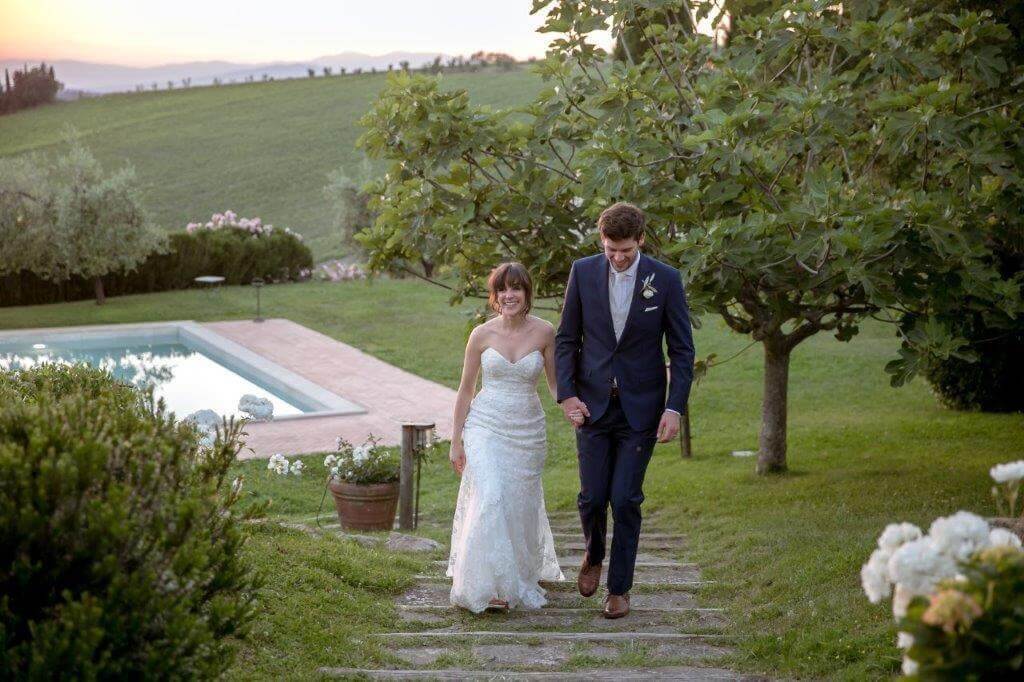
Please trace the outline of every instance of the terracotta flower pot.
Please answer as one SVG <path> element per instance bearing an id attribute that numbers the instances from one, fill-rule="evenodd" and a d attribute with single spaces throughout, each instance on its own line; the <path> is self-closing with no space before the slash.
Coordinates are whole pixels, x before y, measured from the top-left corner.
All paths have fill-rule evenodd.
<path id="1" fill-rule="evenodd" d="M 375 484 L 356 484 L 343 481 L 332 480 L 329 485 L 336 507 L 341 527 L 346 530 L 389 530 L 393 528 L 399 494 L 399 482 Z"/>

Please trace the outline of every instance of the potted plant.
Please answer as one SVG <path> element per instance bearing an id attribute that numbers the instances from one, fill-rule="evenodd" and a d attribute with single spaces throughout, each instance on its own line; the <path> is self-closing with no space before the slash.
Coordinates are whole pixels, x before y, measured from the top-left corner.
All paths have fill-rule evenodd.
<path id="1" fill-rule="evenodd" d="M 332 494 L 342 528 L 346 530 L 389 530 L 393 527 L 399 494 L 400 463 L 395 454 L 379 444 L 379 440 L 371 434 L 362 445 L 356 447 L 342 438 L 338 439 L 337 452 L 326 457 L 323 464 L 329 471 L 328 486 Z"/>

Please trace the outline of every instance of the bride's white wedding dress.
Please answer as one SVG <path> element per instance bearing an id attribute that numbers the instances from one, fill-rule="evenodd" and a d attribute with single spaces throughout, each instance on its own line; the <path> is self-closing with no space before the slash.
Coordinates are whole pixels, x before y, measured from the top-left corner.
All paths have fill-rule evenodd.
<path id="1" fill-rule="evenodd" d="M 539 580 L 555 581 L 564 579 L 558 563 L 544 502 L 541 475 L 546 456 L 546 420 L 535 385 L 544 367 L 543 354 L 536 350 L 513 363 L 489 346 L 481 354 L 482 388 L 472 401 L 463 431 L 466 463 L 462 476 L 453 523 L 447 575 L 452 578 L 451 603 L 478 613 L 486 609 L 491 598 L 508 601 L 510 607 L 540 608 L 546 603 L 545 592 L 538 584 Z"/>

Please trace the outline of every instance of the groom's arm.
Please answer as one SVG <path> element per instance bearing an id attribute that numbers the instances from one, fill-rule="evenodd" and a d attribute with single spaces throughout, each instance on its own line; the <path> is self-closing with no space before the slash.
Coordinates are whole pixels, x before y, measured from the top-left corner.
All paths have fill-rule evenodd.
<path id="1" fill-rule="evenodd" d="M 582 339 L 582 311 L 578 285 L 577 266 L 575 262 L 571 269 L 566 289 L 560 321 L 556 335 L 556 353 L 557 401 L 560 403 L 568 398 L 576 396 L 576 380 L 577 361 Z"/>
<path id="2" fill-rule="evenodd" d="M 666 338 L 670 369 L 670 377 L 666 409 L 682 414 L 686 408 L 692 383 L 695 352 L 692 337 L 692 333 L 686 296 L 678 270 L 670 279 L 671 284 L 666 303 Z"/>

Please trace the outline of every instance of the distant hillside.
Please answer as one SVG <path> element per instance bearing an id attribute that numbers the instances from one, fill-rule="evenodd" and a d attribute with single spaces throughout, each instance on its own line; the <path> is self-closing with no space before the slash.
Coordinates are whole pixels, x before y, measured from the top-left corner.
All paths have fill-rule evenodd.
<path id="1" fill-rule="evenodd" d="M 230 209 L 245 217 L 260 216 L 264 222 L 291 227 L 304 235 L 318 259 L 341 255 L 342 246 L 323 192 L 328 173 L 342 166 L 356 176 L 362 158 L 354 143 L 362 131 L 357 123 L 386 81 L 384 74 L 293 80 L 112 95 L 56 104 L 0 118 L 0 156 L 31 152 L 52 152 L 62 144 L 61 130 L 71 123 L 107 169 L 131 162 L 137 170 L 146 205 L 165 229 L 182 229 L 190 221 L 208 218 L 213 212 Z M 443 76 L 444 87 L 468 89 L 474 101 L 498 107 L 525 105 L 541 88 L 541 80 L 523 68 L 507 72 L 488 69 L 478 72 Z"/>
<path id="2" fill-rule="evenodd" d="M 269 78 L 280 79 L 306 77 L 308 68 L 312 67 L 320 72 L 325 65 L 337 73 L 341 67 L 351 72 L 355 68 L 385 70 L 391 63 L 396 69 L 403 59 L 415 67 L 431 61 L 438 55 L 447 57 L 442 53 L 395 52 L 375 56 L 356 52 L 344 52 L 300 62 L 273 62 L 250 64 L 221 61 L 190 62 L 149 67 L 135 67 L 71 60 L 45 61 L 54 66 L 57 77 L 68 90 L 95 93 L 126 92 L 135 90 L 140 85 L 149 90 L 155 82 L 159 89 L 165 89 L 169 80 L 179 88 L 183 79 L 190 78 L 192 86 L 213 84 L 215 78 L 226 84 L 245 81 L 250 78 L 261 80 L 265 74 Z M 7 69 L 12 72 L 28 64 L 37 64 L 39 59 L 25 60 L 0 60 L 0 70 Z"/>

